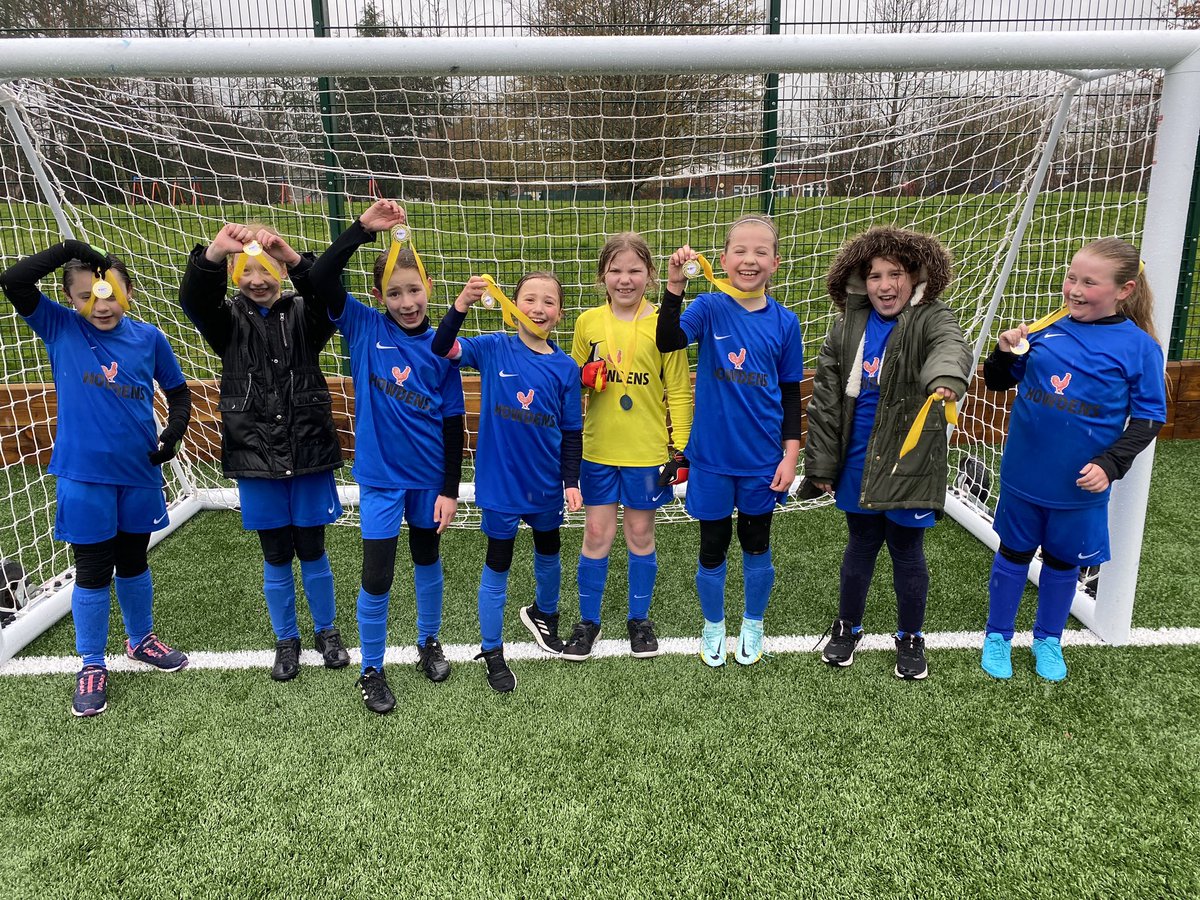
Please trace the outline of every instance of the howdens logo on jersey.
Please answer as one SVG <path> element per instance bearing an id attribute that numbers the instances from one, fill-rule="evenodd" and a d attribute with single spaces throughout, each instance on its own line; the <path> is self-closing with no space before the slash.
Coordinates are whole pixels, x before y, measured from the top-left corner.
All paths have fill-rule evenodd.
<path id="1" fill-rule="evenodd" d="M 146 396 L 145 387 L 134 384 L 117 384 L 115 380 L 118 373 L 118 363 L 114 361 L 109 365 L 101 365 L 102 373 L 88 372 L 82 372 L 82 383 L 103 389 L 121 398 L 139 401 L 144 400 Z"/>
<path id="2" fill-rule="evenodd" d="M 1070 383 L 1072 378 L 1072 373 L 1068 372 L 1062 377 L 1052 374 L 1050 378 L 1050 382 L 1054 389 L 1056 394 L 1063 395 Z"/>
<path id="3" fill-rule="evenodd" d="M 1070 381 L 1070 374 L 1064 379 L 1051 375 L 1051 383 L 1054 388 L 1053 392 L 1031 385 L 1024 388 L 1020 398 L 1031 403 L 1062 411 L 1072 415 L 1095 417 L 1100 415 L 1102 408 L 1100 404 L 1087 403 L 1073 397 L 1067 397 L 1063 395 Z"/>
<path id="4" fill-rule="evenodd" d="M 389 381 L 385 378 L 375 373 L 370 373 L 370 385 L 388 396 L 404 404 L 417 409 L 426 410 L 431 406 L 431 398 L 418 392 L 403 387 L 403 382 L 408 378 L 412 368 L 407 365 L 403 371 L 397 367 L 393 367 L 390 373 L 394 381 Z"/>
<path id="5" fill-rule="evenodd" d="M 733 364 L 734 368 L 717 368 L 714 373 L 716 380 L 755 387 L 766 387 L 769 383 L 769 379 L 766 373 L 742 370 L 747 357 L 746 347 L 741 347 L 737 353 L 731 352 L 726 353 L 729 362 Z"/>

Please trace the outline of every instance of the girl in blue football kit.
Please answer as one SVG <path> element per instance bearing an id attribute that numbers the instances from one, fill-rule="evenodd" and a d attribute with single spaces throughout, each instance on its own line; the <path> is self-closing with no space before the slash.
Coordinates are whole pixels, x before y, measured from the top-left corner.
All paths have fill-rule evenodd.
<path id="1" fill-rule="evenodd" d="M 379 200 L 363 213 L 314 264 L 311 273 L 314 303 L 323 306 L 347 339 L 355 400 L 355 455 L 352 473 L 360 488 L 360 511 L 363 546 L 362 582 L 356 605 L 362 651 L 362 667 L 358 685 L 367 708 L 382 715 L 394 709 L 395 698 L 383 672 L 388 614 L 401 523 L 408 523 L 408 544 L 413 564 L 417 628 L 418 667 L 431 682 L 444 682 L 451 672 L 438 638 L 442 622 L 443 574 L 439 537 L 455 516 L 462 463 L 464 407 L 459 368 L 429 350 L 434 334 L 426 314 L 431 283 L 411 248 L 398 249 L 389 268 L 387 249 L 375 259 L 373 296 L 385 306 L 379 311 L 350 296 L 342 286 L 341 274 L 356 249 L 406 221 L 405 211 L 391 200 Z"/>
<path id="2" fill-rule="evenodd" d="M 263 590 L 277 646 L 271 678 L 286 682 L 299 674 L 300 642 L 292 561 L 299 556 L 301 577 L 313 622 L 315 646 L 327 668 L 342 668 L 350 662 L 336 626 L 333 576 L 325 549 L 325 527 L 342 515 L 333 471 L 342 465 L 341 452 L 332 416 L 331 395 L 318 360 L 335 329 L 325 312 L 311 308 L 305 297 L 312 256 L 301 256 L 271 229 L 230 223 L 222 227 L 210 245 L 197 245 L 190 256 L 180 289 L 181 307 L 221 359 L 220 401 L 223 473 L 237 482 L 244 529 L 257 532 L 263 554 Z M 285 273 L 300 290 L 299 294 L 281 290 Z M 237 292 L 226 298 L 226 279 L 232 279 Z"/>
<path id="3" fill-rule="evenodd" d="M 515 536 L 522 519 L 532 528 L 534 546 L 535 600 L 521 611 L 543 650 L 560 655 L 564 646 L 557 633 L 561 574 L 560 539 L 564 499 L 570 512 L 583 506 L 578 484 L 582 444 L 580 371 L 576 363 L 547 336 L 563 315 L 563 288 L 553 273 L 533 272 L 518 281 L 514 301 L 519 320 L 516 334 L 500 332 L 469 338 L 455 339 L 469 309 L 489 290 L 486 280 L 472 276 L 441 322 L 433 343 L 433 353 L 480 370 L 481 398 L 475 473 L 476 504 L 482 510 L 482 527 L 489 541 L 477 599 L 482 639 L 480 657 L 486 661 L 488 682 L 497 692 L 511 692 L 517 683 L 503 656 L 502 623 Z"/>
<path id="4" fill-rule="evenodd" d="M 1040 327 L 1023 324 L 1000 334 L 997 348 L 984 363 L 986 387 L 1004 392 L 1017 385 L 1000 472 L 1001 488 L 994 525 L 1001 542 L 989 579 L 989 612 L 982 658 L 982 668 L 998 680 L 1012 676 L 1011 645 L 1017 611 L 1033 555 L 1040 545 L 1042 562 L 1032 649 L 1037 674 L 1048 681 L 1061 681 L 1067 674 L 1060 641 L 1075 593 L 1081 565 L 1095 566 L 1109 559 L 1107 507 L 1112 482 L 1124 476 L 1140 452 L 1152 442 L 1166 419 L 1164 359 L 1152 325 L 1153 300 L 1136 247 L 1112 237 L 1090 243 L 1074 255 L 1061 289 L 1066 304 L 1059 317 Z"/>
<path id="5" fill-rule="evenodd" d="M 828 290 L 839 313 L 820 352 L 809 406 L 805 458 L 806 477 L 818 490 L 835 492 L 837 507 L 845 513 L 849 535 L 841 566 L 838 614 L 822 656 L 828 664 L 849 667 L 862 634 L 867 598 L 879 551 L 886 542 L 892 561 L 897 614 L 895 676 L 919 681 L 927 676 L 923 631 L 930 575 L 924 552 L 924 535 L 944 506 L 947 468 L 945 401 L 955 402 L 967 390 L 972 356 L 954 312 L 939 298 L 951 281 L 951 257 L 933 236 L 882 225 L 850 239 L 840 250 L 828 274 Z M 904 437 L 926 409 L 917 444 L 901 457 Z"/>
<path id="6" fill-rule="evenodd" d="M 768 218 L 751 215 L 736 220 L 728 231 L 720 263 L 730 278 L 721 291 L 699 295 L 680 316 L 686 283 L 685 266 L 700 258 L 688 245 L 672 253 L 656 334 L 659 351 L 669 352 L 698 342 L 694 417 L 687 452 L 690 468 L 685 508 L 700 524 L 700 550 L 696 584 L 704 619 L 700 654 L 710 667 L 723 666 L 726 656 L 725 594 L 726 558 L 733 532 L 732 511 L 738 509 L 737 531 L 743 554 L 744 610 L 735 658 L 738 663 L 751 666 L 763 653 L 763 620 L 775 577 L 769 543 L 773 507 L 784 498 L 796 475 L 801 433 L 800 382 L 803 376 L 803 351 L 798 317 L 765 293 L 769 280 L 780 264 L 777 231 Z"/>
<path id="7" fill-rule="evenodd" d="M 114 573 L 117 598 L 127 634 L 126 655 L 165 672 L 185 668 L 188 657 L 163 643 L 153 632 L 153 586 L 146 556 L 150 535 L 168 524 L 161 465 L 175 456 L 191 416 L 190 391 L 164 334 L 154 326 L 125 317 L 133 287 L 124 264 L 82 242 L 70 240 L 17 262 L 0 276 L 0 285 L 19 313 L 46 346 L 55 383 L 58 420 L 49 472 L 56 477 L 55 538 L 71 543 L 76 571 L 71 606 L 82 669 L 77 676 L 71 712 L 77 716 L 95 716 L 107 709 L 107 671 L 105 659 L 109 625 L 110 591 Z M 53 302 L 38 290 L 37 281 L 62 267 L 62 290 L 71 307 Z M 156 381 L 168 399 L 168 424 L 159 434 L 152 408 Z"/>

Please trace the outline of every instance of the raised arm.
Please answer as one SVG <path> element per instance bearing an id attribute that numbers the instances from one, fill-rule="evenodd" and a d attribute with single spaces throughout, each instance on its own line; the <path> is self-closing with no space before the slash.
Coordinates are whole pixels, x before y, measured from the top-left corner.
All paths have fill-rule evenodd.
<path id="1" fill-rule="evenodd" d="M 37 309 L 42 293 L 38 287 L 39 281 L 73 259 L 78 259 L 102 272 L 111 265 L 111 257 L 81 241 L 67 240 L 38 253 L 20 259 L 0 275 L 0 287 L 21 316 L 29 316 Z"/>

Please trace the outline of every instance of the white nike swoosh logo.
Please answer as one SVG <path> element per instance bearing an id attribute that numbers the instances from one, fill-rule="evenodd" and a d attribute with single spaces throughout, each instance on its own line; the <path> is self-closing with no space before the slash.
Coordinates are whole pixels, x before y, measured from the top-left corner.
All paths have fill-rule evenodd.
<path id="1" fill-rule="evenodd" d="M 726 335 L 714 335 L 714 339 L 719 341 L 727 339 L 731 337 L 731 333 Z"/>
<path id="2" fill-rule="evenodd" d="M 398 347 L 394 345 L 384 345 L 377 341 L 375 345 L 377 349 L 383 350 L 390 349 L 398 349 Z"/>
<path id="3" fill-rule="evenodd" d="M 165 513 L 161 516 L 153 520 L 153 524 L 156 525 L 165 520 L 168 514 Z"/>
<path id="4" fill-rule="evenodd" d="M 327 511 L 328 514 L 333 514 L 335 508 L 334 506 L 330 506 Z"/>
<path id="5" fill-rule="evenodd" d="M 918 520 L 927 517 L 933 513 L 927 511 L 926 513 L 914 515 L 914 519 Z"/>
<path id="6" fill-rule="evenodd" d="M 1099 554 L 1101 551 L 1097 550 L 1097 551 L 1086 555 L 1078 554 L 1078 559 L 1082 561 L 1089 559 Z"/>
<path id="7" fill-rule="evenodd" d="M 500 377 L 516 377 L 518 373 L 507 373 L 500 369 L 499 374 Z"/>
<path id="8" fill-rule="evenodd" d="M 1044 335 L 1044 339 L 1048 339 L 1066 336 L 1068 336 L 1064 333 L 1056 333 L 1052 334 Z"/>

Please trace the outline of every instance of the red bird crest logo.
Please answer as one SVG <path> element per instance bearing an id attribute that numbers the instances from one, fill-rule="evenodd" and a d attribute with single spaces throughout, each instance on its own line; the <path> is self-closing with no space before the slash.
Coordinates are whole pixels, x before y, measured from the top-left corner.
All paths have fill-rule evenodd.
<path id="1" fill-rule="evenodd" d="M 881 363 L 880 357 L 876 357 L 869 362 L 864 360 L 863 364 L 863 369 L 869 377 L 874 377 L 879 370 Z"/>
<path id="2" fill-rule="evenodd" d="M 397 365 L 391 368 L 391 373 L 397 385 L 402 386 L 405 381 L 409 376 L 411 372 L 411 366 L 406 366 L 402 371 Z"/>
<path id="3" fill-rule="evenodd" d="M 738 353 L 728 352 L 727 357 L 737 370 L 741 370 L 746 357 L 746 348 L 743 347 L 739 349 Z"/>
<path id="4" fill-rule="evenodd" d="M 118 365 L 117 361 L 113 361 L 109 366 L 102 365 L 102 370 L 109 384 L 115 382 L 118 370 Z"/>
<path id="5" fill-rule="evenodd" d="M 534 397 L 534 389 L 530 389 L 525 392 L 517 392 L 516 396 L 523 410 L 527 410 L 529 409 Z"/>
<path id="6" fill-rule="evenodd" d="M 612 365 L 618 366 L 621 365 L 623 357 L 622 349 L 617 348 L 613 357 Z"/>
<path id="7" fill-rule="evenodd" d="M 1057 395 L 1063 395 L 1071 380 L 1072 374 L 1069 372 L 1061 377 L 1051 374 L 1050 381 Z"/>

